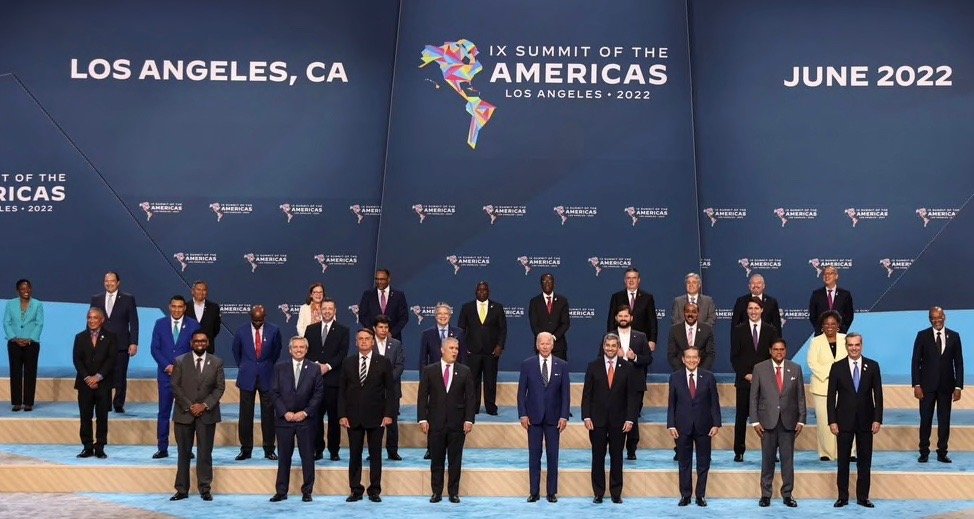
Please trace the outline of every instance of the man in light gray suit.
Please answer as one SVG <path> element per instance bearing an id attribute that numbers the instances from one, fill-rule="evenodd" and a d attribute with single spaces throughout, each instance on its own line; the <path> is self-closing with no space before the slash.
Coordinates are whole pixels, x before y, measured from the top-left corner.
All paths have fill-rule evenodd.
<path id="1" fill-rule="evenodd" d="M 380 314 L 374 320 L 375 343 L 373 351 L 388 359 L 393 367 L 393 377 L 396 388 L 396 413 L 393 417 L 393 423 L 386 427 L 386 447 L 388 460 L 401 462 L 402 458 L 398 452 L 399 442 L 398 415 L 400 411 L 399 404 L 402 396 L 401 383 L 401 377 L 403 373 L 405 364 L 405 353 L 401 342 L 391 336 L 391 319 L 387 316 Z"/>
<path id="2" fill-rule="evenodd" d="M 701 293 L 702 282 L 699 274 L 691 272 L 685 278 L 687 293 L 679 296 L 674 299 L 673 308 L 671 313 L 674 326 L 683 323 L 685 319 L 684 312 L 684 308 L 687 303 L 694 303 L 698 306 L 699 316 L 697 320 L 713 329 L 716 323 L 716 309 L 712 298 Z"/>
<path id="3" fill-rule="evenodd" d="M 784 339 L 778 338 L 772 342 L 770 349 L 771 358 L 755 365 L 753 369 L 750 396 L 750 422 L 762 442 L 761 496 L 759 506 L 766 507 L 770 505 L 776 455 L 780 454 L 782 479 L 781 494 L 784 504 L 789 507 L 798 507 L 792 496 L 794 484 L 794 446 L 796 436 L 801 433 L 807 418 L 802 367 L 786 358 L 787 344 Z"/>
<path id="4" fill-rule="evenodd" d="M 211 488 L 213 475 L 212 456 L 216 425 L 221 419 L 219 401 L 225 390 L 224 364 L 222 359 L 207 352 L 210 342 L 206 333 L 199 331 L 191 336 L 192 351 L 177 357 L 173 367 L 171 382 L 175 405 L 173 415 L 175 434 L 178 447 L 178 460 L 175 484 L 176 493 L 169 500 L 176 501 L 187 498 L 190 482 L 189 468 L 194 436 L 198 439 L 197 474 L 198 487 L 202 500 L 212 501 Z"/>

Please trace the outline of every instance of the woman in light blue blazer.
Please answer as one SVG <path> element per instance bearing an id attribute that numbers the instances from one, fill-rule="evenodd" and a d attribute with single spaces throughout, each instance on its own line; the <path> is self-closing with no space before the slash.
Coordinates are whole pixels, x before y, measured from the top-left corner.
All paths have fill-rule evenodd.
<path id="1" fill-rule="evenodd" d="M 44 319 L 43 304 L 32 297 L 32 285 L 28 279 L 21 279 L 16 282 L 18 297 L 7 302 L 4 317 L 4 329 L 6 337 L 10 369 L 11 398 L 14 412 L 23 410 L 28 412 L 33 410 L 36 385 L 40 340 Z"/>

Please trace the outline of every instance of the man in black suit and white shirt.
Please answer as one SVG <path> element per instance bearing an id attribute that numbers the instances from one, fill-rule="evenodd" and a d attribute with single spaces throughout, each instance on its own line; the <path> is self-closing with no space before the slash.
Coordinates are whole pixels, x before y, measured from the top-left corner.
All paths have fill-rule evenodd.
<path id="1" fill-rule="evenodd" d="M 716 356 L 715 341 L 712 327 L 698 320 L 699 310 L 697 305 L 689 302 L 684 305 L 682 312 L 684 320 L 672 327 L 669 336 L 667 354 L 668 362 L 674 371 L 679 370 L 685 365 L 683 361 L 683 352 L 688 348 L 692 347 L 698 350 L 698 359 L 700 367 L 711 372 Z"/>
<path id="2" fill-rule="evenodd" d="M 552 354 L 563 360 L 567 360 L 568 346 L 566 334 L 570 326 L 570 319 L 569 302 L 563 295 L 555 293 L 555 279 L 551 273 L 546 273 L 541 276 L 541 283 L 542 293 L 536 296 L 530 300 L 528 309 L 530 326 L 534 337 L 543 332 L 551 333 L 555 339 L 554 347 Z"/>
<path id="3" fill-rule="evenodd" d="M 477 408 L 479 412 L 481 384 L 483 388 L 484 405 L 488 414 L 497 416 L 496 390 L 499 359 L 505 348 L 507 332 L 506 316 L 502 304 L 490 299 L 490 288 L 486 281 L 482 281 L 477 284 L 475 292 L 475 300 L 465 303 L 461 309 L 458 324 L 464 331 L 465 345 L 462 346 L 467 350 L 466 363 L 470 368 L 477 385 Z"/>
<path id="4" fill-rule="evenodd" d="M 389 317 L 391 334 L 397 340 L 402 341 L 402 331 L 408 322 L 408 305 L 404 292 L 390 288 L 391 276 L 390 270 L 385 269 L 378 269 L 375 274 L 375 288 L 364 290 L 359 304 L 358 319 L 361 326 L 373 330 L 375 323 L 375 317 L 381 314 Z"/>
<path id="5" fill-rule="evenodd" d="M 875 507 L 869 499 L 873 435 L 879 433 L 883 419 L 883 393 L 880 368 L 875 361 L 862 356 L 863 339 L 860 334 L 853 332 L 846 335 L 845 344 L 848 354 L 846 358 L 834 363 L 830 371 L 827 399 L 828 403 L 827 416 L 831 432 L 837 436 L 838 454 L 837 482 L 838 498 L 834 505 L 839 508 L 848 504 L 849 469 L 852 445 L 854 439 L 857 452 L 857 504 L 869 508 Z"/>
<path id="6" fill-rule="evenodd" d="M 932 326 L 918 333 L 914 343 L 911 374 L 914 396 L 919 400 L 920 412 L 919 445 L 919 462 L 928 462 L 930 441 L 934 411 L 937 410 L 938 429 L 937 460 L 944 463 L 950 463 L 948 448 L 952 402 L 960 400 L 964 379 L 964 371 L 961 339 L 958 333 L 945 327 L 946 315 L 941 307 L 932 307 L 929 312 L 929 320 Z"/>
<path id="7" fill-rule="evenodd" d="M 654 298 L 652 294 L 640 289 L 641 279 L 639 272 L 636 268 L 629 268 L 625 273 L 625 289 L 615 293 L 611 296 L 607 321 L 607 330 L 611 331 L 615 326 L 615 318 L 618 308 L 624 305 L 629 307 L 632 318 L 632 328 L 645 334 L 651 351 L 655 351 L 658 334 L 658 323 Z"/>
<path id="8" fill-rule="evenodd" d="M 620 361 L 628 364 L 633 368 L 634 376 L 642 381 L 638 386 L 638 401 L 637 418 L 641 415 L 649 367 L 652 362 L 652 352 L 649 347 L 647 338 L 645 334 L 631 327 L 631 314 L 628 306 L 620 306 L 617 310 L 615 318 L 618 326 L 610 332 L 618 336 L 619 344 L 617 355 Z M 638 423 L 626 434 L 626 460 L 637 460 L 636 452 L 640 438 Z M 605 344 L 597 355 L 604 355 Z"/>
<path id="9" fill-rule="evenodd" d="M 116 336 L 116 345 L 117 351 L 114 366 L 113 386 L 115 390 L 113 405 L 114 411 L 123 414 L 127 388 L 127 370 L 130 357 L 134 356 L 138 353 L 139 330 L 138 310 L 136 302 L 133 296 L 119 290 L 121 281 L 117 272 L 110 271 L 104 275 L 104 284 L 106 292 L 92 296 L 90 306 L 103 310 L 106 316 L 105 329 Z"/>
<path id="10" fill-rule="evenodd" d="M 91 307 L 87 314 L 87 329 L 75 336 L 73 351 L 73 360 L 76 371 L 76 378 L 74 386 L 78 393 L 79 414 L 81 419 L 80 434 L 83 450 L 76 457 L 83 458 L 95 456 L 101 459 L 107 458 L 104 449 L 107 442 L 108 424 L 108 414 L 111 401 L 112 378 L 114 374 L 114 363 L 116 356 L 115 335 L 104 329 L 105 315 L 101 308 Z M 94 413 L 96 423 L 96 432 L 93 437 L 91 420 Z"/>
<path id="11" fill-rule="evenodd" d="M 208 300 L 208 286 L 206 282 L 200 280 L 193 282 L 192 291 L 192 301 L 187 310 L 187 315 L 199 322 L 200 330 L 207 334 L 210 341 L 210 348 L 207 352 L 211 354 L 215 353 L 215 339 L 221 330 L 221 312 L 218 304 Z"/>
<path id="12" fill-rule="evenodd" d="M 778 330 L 766 322 L 761 320 L 763 301 L 758 298 L 752 298 L 748 303 L 746 309 L 747 320 L 734 328 L 732 334 L 730 357 L 735 372 L 736 404 L 735 435 L 734 440 L 735 462 L 744 462 L 745 437 L 749 412 L 753 368 L 756 364 L 769 358 L 771 345 L 779 336 Z"/>
<path id="13" fill-rule="evenodd" d="M 820 322 L 822 314 L 828 311 L 836 311 L 841 317 L 840 332 L 844 334 L 848 331 L 854 318 L 854 306 L 852 296 L 848 290 L 838 287 L 839 274 L 837 268 L 833 266 L 825 266 L 822 275 L 824 286 L 812 292 L 809 303 L 809 319 L 812 325 L 814 334 L 818 335 L 822 333 Z"/>
<path id="14" fill-rule="evenodd" d="M 386 316 L 381 314 L 375 318 L 374 330 L 375 334 L 375 347 L 373 351 L 386 358 L 391 362 L 393 370 L 393 376 L 396 393 L 396 408 L 392 423 L 385 427 L 385 439 L 388 459 L 392 461 L 401 461 L 402 457 L 398 454 L 399 439 L 398 416 L 402 394 L 401 387 L 401 378 L 405 364 L 405 353 L 401 342 L 390 336 L 390 319 Z"/>
<path id="15" fill-rule="evenodd" d="M 463 446 L 466 434 L 472 430 L 477 409 L 477 394 L 473 376 L 467 367 L 457 362 L 459 351 L 459 341 L 455 338 L 447 338 L 442 341 L 440 361 L 426 366 L 421 373 L 417 402 L 417 418 L 423 433 L 427 435 L 431 459 L 431 503 L 441 502 L 444 483 L 444 468 L 447 455 L 449 458 L 449 482 L 447 486 L 450 503 L 459 503 L 459 489 Z"/>
<path id="16" fill-rule="evenodd" d="M 731 324 L 732 329 L 740 324 L 746 322 L 749 318 L 747 311 L 748 304 L 752 299 L 756 298 L 762 301 L 762 309 L 761 320 L 771 325 L 780 333 L 781 331 L 781 318 L 779 306 L 776 299 L 765 293 L 766 285 L 763 276 L 759 274 L 753 274 L 749 280 L 749 293 L 742 296 L 737 299 L 733 308 Z"/>
<path id="17" fill-rule="evenodd" d="M 324 298 L 320 306 L 321 320 L 306 327 L 305 336 L 308 340 L 308 349 L 307 358 L 316 362 L 322 375 L 323 389 L 323 396 L 321 400 L 321 408 L 314 413 L 316 421 L 314 460 L 321 460 L 327 445 L 331 461 L 339 461 L 341 433 L 338 413 L 338 391 L 341 365 L 350 352 L 350 333 L 348 328 L 335 320 L 337 309 L 334 299 Z M 324 422 L 325 414 L 328 421 L 326 429 Z M 327 428 L 327 443 L 325 433 Z"/>

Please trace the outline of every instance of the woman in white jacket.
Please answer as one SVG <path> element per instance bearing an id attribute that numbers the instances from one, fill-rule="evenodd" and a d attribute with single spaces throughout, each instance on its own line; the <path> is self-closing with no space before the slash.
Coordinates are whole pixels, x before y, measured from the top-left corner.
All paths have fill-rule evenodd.
<path id="1" fill-rule="evenodd" d="M 303 337 L 307 326 L 321 321 L 321 305 L 326 295 L 324 285 L 320 283 L 313 283 L 309 289 L 309 294 L 306 303 L 300 306 L 297 323 L 297 330 L 298 336 Z"/>

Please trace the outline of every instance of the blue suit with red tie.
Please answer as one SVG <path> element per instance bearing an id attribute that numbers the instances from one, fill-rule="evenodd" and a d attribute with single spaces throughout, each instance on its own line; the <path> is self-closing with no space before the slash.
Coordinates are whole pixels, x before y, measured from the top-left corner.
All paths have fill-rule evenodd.
<path id="1" fill-rule="evenodd" d="M 157 320 L 153 329 L 150 352 L 157 365 L 158 399 L 157 430 L 157 439 L 158 451 L 162 453 L 168 453 L 170 424 L 174 399 L 170 378 L 170 374 L 166 372 L 166 366 L 175 366 L 177 357 L 191 351 L 190 341 L 192 336 L 199 328 L 199 324 L 193 319 L 183 315 L 178 328 L 178 334 L 174 334 L 174 320 L 170 317 L 164 317 Z"/>
<path id="2" fill-rule="evenodd" d="M 542 447 L 545 448 L 547 464 L 547 495 L 551 498 L 557 494 L 558 482 L 558 461 L 560 432 L 558 426 L 560 420 L 568 420 L 570 408 L 570 388 L 569 371 L 567 362 L 550 354 L 547 359 L 550 371 L 547 384 L 543 378 L 541 369 L 542 361 L 538 354 L 525 359 L 521 366 L 517 396 L 518 416 L 529 420 L 528 430 L 530 494 L 533 498 L 540 493 L 540 462 Z"/>

